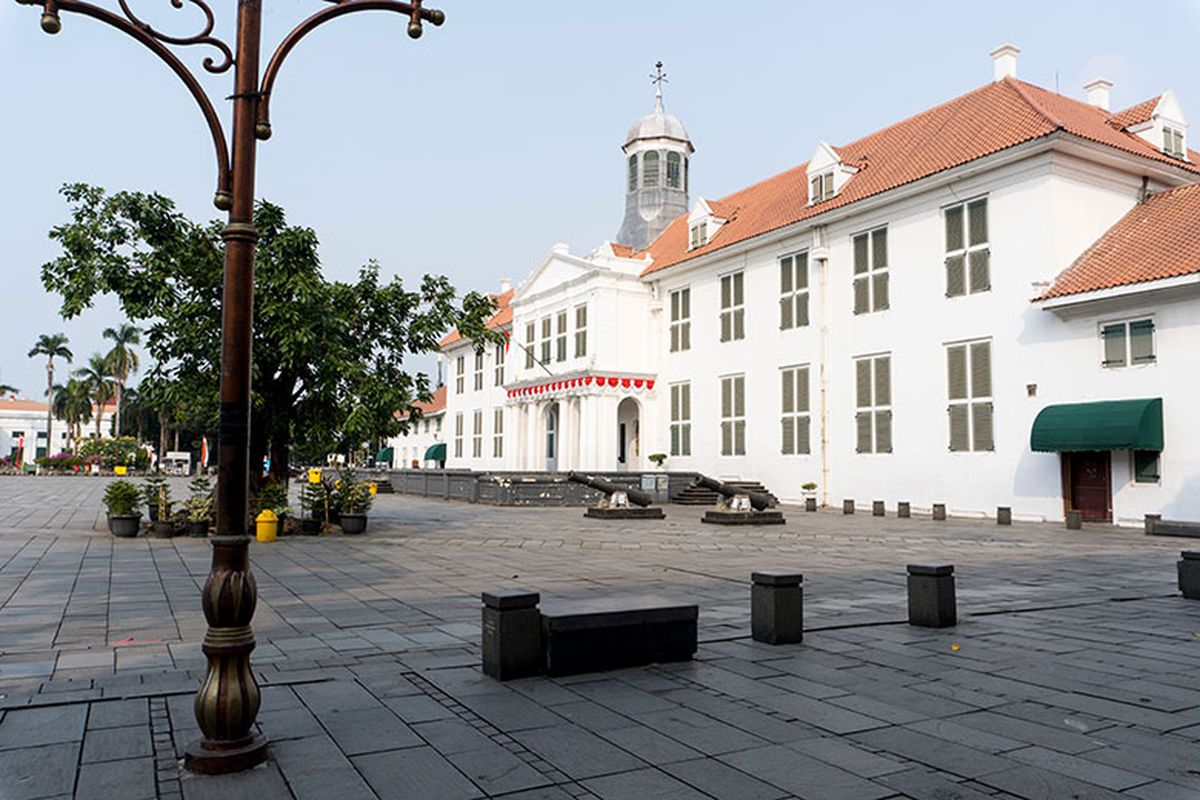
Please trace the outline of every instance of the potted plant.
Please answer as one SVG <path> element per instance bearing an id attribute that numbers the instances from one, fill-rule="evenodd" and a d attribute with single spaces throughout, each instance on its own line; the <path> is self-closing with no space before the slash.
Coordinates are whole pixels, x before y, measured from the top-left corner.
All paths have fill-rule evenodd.
<path id="1" fill-rule="evenodd" d="M 186 502 L 186 509 L 188 524 L 188 532 L 191 537 L 202 538 L 207 536 L 213 504 L 211 484 L 206 475 L 198 475 L 190 484 L 190 496 Z"/>
<path id="2" fill-rule="evenodd" d="M 318 535 L 328 520 L 329 495 L 323 483 L 319 481 L 305 483 L 300 492 L 300 501 L 302 514 L 301 527 L 301 533 L 305 535 Z"/>
<path id="3" fill-rule="evenodd" d="M 814 512 L 817 510 L 817 501 L 816 494 L 817 484 L 814 482 L 805 482 L 801 487 L 805 501 L 805 511 Z"/>
<path id="4" fill-rule="evenodd" d="M 339 490 L 339 523 L 344 534 L 360 534 L 364 532 L 367 524 L 367 514 L 374 499 L 370 491 L 370 482 L 358 481 L 353 470 L 347 469 L 342 474 Z"/>
<path id="5" fill-rule="evenodd" d="M 154 485 L 152 499 L 147 502 L 154 509 L 153 534 L 155 538 L 172 538 L 174 531 L 174 523 L 172 519 L 172 509 L 174 502 L 171 496 L 169 487 L 164 479 L 160 478 Z"/>
<path id="6" fill-rule="evenodd" d="M 136 537 L 140 529 L 141 515 L 138 511 L 140 496 L 137 486 L 125 480 L 116 480 L 108 485 L 103 496 L 103 502 L 106 507 L 110 532 L 115 536 L 126 538 Z"/>
<path id="7" fill-rule="evenodd" d="M 157 521 L 158 517 L 158 506 L 157 502 L 159 493 L 159 489 L 166 486 L 166 478 L 160 475 L 154 474 L 145 476 L 140 489 L 142 502 L 146 505 L 151 522 Z"/>
<path id="8" fill-rule="evenodd" d="M 668 457 L 666 453 L 656 453 L 648 455 L 648 460 L 655 464 L 656 468 L 662 469 L 664 464 Z"/>

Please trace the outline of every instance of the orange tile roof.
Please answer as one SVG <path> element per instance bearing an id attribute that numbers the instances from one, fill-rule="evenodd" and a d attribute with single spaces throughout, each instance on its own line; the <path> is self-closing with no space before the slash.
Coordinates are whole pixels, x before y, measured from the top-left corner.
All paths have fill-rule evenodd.
<path id="1" fill-rule="evenodd" d="M 39 411 L 44 414 L 47 410 L 47 403 L 22 398 L 8 397 L 0 398 L 0 414 L 9 411 Z"/>
<path id="2" fill-rule="evenodd" d="M 703 246 L 689 251 L 686 214 L 674 220 L 648 249 L 653 261 L 641 274 L 647 275 L 765 233 L 887 191 L 1017 145 L 1060 131 L 1198 173 L 1197 166 L 1166 156 L 1142 138 L 1116 129 L 1109 122 L 1110 112 L 1015 79 L 1006 77 L 837 149 L 845 164 L 859 168 L 834 198 L 811 207 L 807 205 L 806 163 L 715 201 L 718 208 L 736 207 L 736 214 Z"/>
<path id="3" fill-rule="evenodd" d="M 511 324 L 513 316 L 511 303 L 515 290 L 510 289 L 500 294 L 491 296 L 496 305 L 497 309 L 485 324 L 488 329 L 496 329 Z M 456 328 L 439 342 L 439 346 L 443 348 L 458 342 L 463 338 Z"/>
<path id="4" fill-rule="evenodd" d="M 432 394 L 432 400 L 428 403 L 415 403 L 414 405 L 424 416 L 428 416 L 444 412 L 447 404 L 447 385 L 442 385 Z"/>
<path id="5" fill-rule="evenodd" d="M 609 244 L 614 254 L 619 257 L 628 258 L 632 256 L 633 252 L 632 246 L 613 242 L 610 242 Z"/>
<path id="6" fill-rule="evenodd" d="M 1153 111 L 1161 99 L 1161 96 L 1151 98 L 1114 114 L 1108 120 L 1109 124 L 1119 129 L 1124 129 L 1148 121 L 1151 117 Z"/>
<path id="7" fill-rule="evenodd" d="M 1058 276 L 1053 285 L 1038 299 L 1047 299 L 1179 276 L 1200 273 L 1200 183 L 1154 194 L 1144 203 L 1137 205 L 1107 231 L 1066 270 Z"/>

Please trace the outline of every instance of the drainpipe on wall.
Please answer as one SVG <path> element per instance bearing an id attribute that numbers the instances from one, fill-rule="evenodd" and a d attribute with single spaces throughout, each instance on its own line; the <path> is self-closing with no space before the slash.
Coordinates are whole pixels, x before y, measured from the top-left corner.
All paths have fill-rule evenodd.
<path id="1" fill-rule="evenodd" d="M 820 422 L 820 454 L 821 462 L 820 505 L 827 506 L 829 502 L 828 417 L 827 388 L 828 384 L 827 371 L 828 337 L 828 267 L 829 255 L 825 237 L 825 225 L 813 227 L 813 252 L 818 268 L 820 315 L 819 344 L 819 369 L 818 373 Z"/>

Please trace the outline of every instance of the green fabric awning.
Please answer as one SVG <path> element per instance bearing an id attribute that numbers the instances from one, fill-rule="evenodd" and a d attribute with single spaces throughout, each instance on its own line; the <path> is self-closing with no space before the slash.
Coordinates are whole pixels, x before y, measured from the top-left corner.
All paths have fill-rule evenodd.
<path id="1" fill-rule="evenodd" d="M 1153 398 L 1054 405 L 1043 408 L 1034 421 L 1031 434 L 1031 447 L 1032 451 L 1047 452 L 1133 450 L 1162 451 L 1163 445 L 1162 398 Z"/>
<path id="2" fill-rule="evenodd" d="M 380 449 L 376 455 L 375 460 L 378 463 L 386 463 L 390 464 L 392 462 L 394 455 L 394 449 L 391 447 L 385 447 Z"/>
<path id="3" fill-rule="evenodd" d="M 445 443 L 439 443 L 430 446 L 426 451 L 424 457 L 424 461 L 429 461 L 442 462 L 446 461 L 447 447 Z"/>

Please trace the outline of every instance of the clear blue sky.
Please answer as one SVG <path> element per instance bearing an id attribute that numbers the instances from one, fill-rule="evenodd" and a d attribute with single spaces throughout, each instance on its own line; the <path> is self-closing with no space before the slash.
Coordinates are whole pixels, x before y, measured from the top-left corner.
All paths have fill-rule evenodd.
<path id="1" fill-rule="evenodd" d="M 372 256 L 389 272 L 414 280 L 425 270 L 447 274 L 461 287 L 492 289 L 501 277 L 523 278 L 557 240 L 585 252 L 617 232 L 623 208 L 621 140 L 629 124 L 653 105 L 648 75 L 657 58 L 667 63 L 666 107 L 684 121 L 697 148 L 691 169 L 693 196 L 718 197 L 806 160 L 819 139 L 842 144 L 991 80 L 990 49 L 1006 40 L 1020 45 L 1019 77 L 1079 98 L 1083 82 L 1100 73 L 1115 81 L 1113 103 L 1118 109 L 1171 88 L 1200 123 L 1200 80 L 1193 60 L 1200 34 L 1200 3 L 1171 0 L 1150 5 L 1078 2 L 934 3 L 662 2 L 446 1 L 447 24 L 412 43 L 399 15 L 366 13 L 335 21 L 295 49 L 276 87 L 273 105 L 275 137 L 260 148 L 259 195 L 285 206 L 291 220 L 317 229 L 328 276 L 349 277 Z M 0 2 L 0 148 L 4 191 L 0 199 L 0 255 L 6 286 L 0 354 L 0 380 L 40 398 L 45 371 L 25 355 L 38 333 L 66 330 L 79 360 L 101 346 L 99 330 L 118 321 L 114 303 L 104 303 L 68 324 L 57 319 L 57 300 L 41 288 L 38 267 L 56 253 L 46 231 L 67 217 L 57 188 L 69 180 L 166 193 L 194 218 L 214 218 L 212 148 L 191 100 L 169 72 L 138 44 L 87 18 L 64 13 L 62 33 L 47 37 L 38 27 L 40 9 Z M 274 44 L 293 23 L 324 5 L 320 0 L 266 0 L 265 41 Z M 190 11 L 173 11 L 165 0 L 129 0 L 153 24 L 187 31 Z M 220 98 L 232 92 L 229 75 L 201 78 Z M 230 21 L 235 2 L 216 0 L 217 15 Z M 198 70 L 203 52 L 184 47 L 184 59 Z M 114 9 L 117 0 L 93 0 Z"/>

